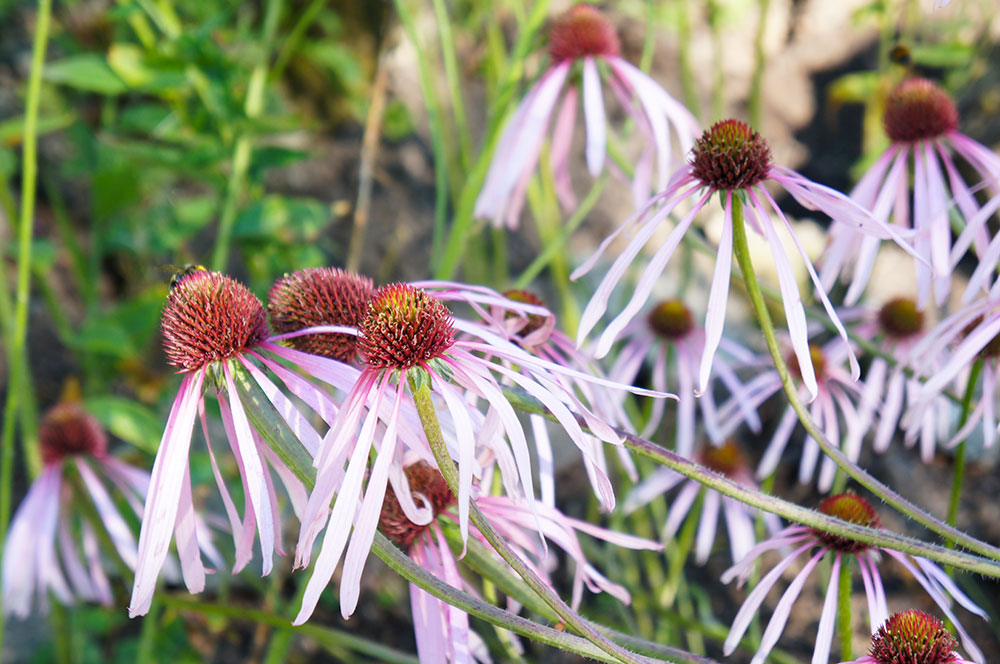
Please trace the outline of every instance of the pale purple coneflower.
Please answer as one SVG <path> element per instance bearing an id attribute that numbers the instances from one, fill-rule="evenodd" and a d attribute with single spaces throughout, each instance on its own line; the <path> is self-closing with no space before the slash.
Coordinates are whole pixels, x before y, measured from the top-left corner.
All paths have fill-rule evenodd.
<path id="1" fill-rule="evenodd" d="M 959 644 L 940 620 L 921 611 L 911 609 L 891 615 L 872 636 L 872 643 L 868 654 L 851 662 L 843 662 L 840 664 L 974 664 L 970 660 L 964 659 L 955 649 Z"/>
<path id="2" fill-rule="evenodd" d="M 755 545 L 754 521 L 758 511 L 743 503 L 712 489 L 704 489 L 704 499 L 698 517 L 699 521 L 695 537 L 695 561 L 701 565 L 706 563 L 712 551 L 721 510 L 725 520 L 731 558 L 734 564 L 741 560 Z M 677 486 L 681 486 L 670 507 L 661 535 L 662 542 L 672 539 L 688 516 L 704 485 L 667 468 L 660 468 L 635 486 L 623 502 L 623 510 L 627 515 Z M 742 451 L 734 441 L 730 440 L 721 446 L 705 445 L 694 458 L 699 464 L 747 487 L 758 488 L 749 465 Z M 764 523 L 772 534 L 780 530 L 781 526 L 779 518 L 771 513 L 763 513 Z"/>
<path id="3" fill-rule="evenodd" d="M 876 161 L 852 191 L 851 198 L 874 214 L 879 223 L 893 222 L 900 230 L 909 229 L 913 231 L 913 247 L 920 258 L 915 264 L 919 307 L 923 309 L 932 299 L 940 306 L 948 295 L 952 270 L 972 244 L 981 260 L 966 290 L 966 302 L 991 278 L 1000 256 L 1000 242 L 990 240 L 987 223 L 1000 206 L 1000 188 L 996 187 L 1000 172 L 1000 158 L 984 146 L 958 131 L 958 112 L 952 99 L 933 82 L 922 78 L 911 78 L 901 83 L 888 99 L 882 122 L 892 144 Z M 856 228 L 835 223 L 831 231 L 831 243 L 824 256 L 821 273 L 824 285 L 829 289 L 839 274 L 849 275 L 851 283 L 845 298 L 847 305 L 857 302 L 869 280 L 879 246 L 879 239 L 859 234 Z M 970 166 L 994 194 L 982 207 L 976 200 L 973 189 L 979 184 L 965 182 L 956 163 L 956 156 Z M 964 225 L 959 237 L 953 238 L 951 214 L 952 200 Z"/>
<path id="4" fill-rule="evenodd" d="M 184 374 L 155 459 L 138 546 L 138 561 L 129 612 L 132 617 L 148 612 L 158 574 L 166 557 L 172 536 L 176 534 L 186 584 L 193 593 L 202 590 L 204 573 L 198 553 L 197 538 L 189 535 L 192 507 L 188 457 L 195 421 L 200 418 L 214 474 L 233 533 L 235 548 L 234 574 L 251 560 L 255 529 L 259 533 L 263 574 L 270 573 L 274 551 L 281 553 L 281 519 L 270 469 L 274 470 L 286 488 L 297 515 L 305 508 L 306 489 L 269 447 L 252 424 L 235 383 L 244 377 L 267 398 L 310 455 L 316 454 L 321 437 L 294 404 L 263 371 L 268 368 L 288 390 L 330 422 L 337 409 L 324 392 L 276 360 L 281 359 L 315 375 L 317 364 L 327 368 L 322 378 L 346 391 L 359 371 L 336 361 L 277 345 L 277 341 L 296 332 L 270 338 L 263 304 L 245 286 L 220 273 L 199 269 L 183 275 L 172 284 L 161 319 L 164 347 L 169 362 Z M 208 437 L 203 392 L 207 384 L 215 386 L 226 436 L 238 464 L 246 500 L 242 520 L 226 487 Z M 319 331 L 341 331 L 337 326 L 310 328 Z"/>
<path id="5" fill-rule="evenodd" d="M 645 318 L 630 322 L 623 331 L 623 343 L 609 372 L 609 377 L 621 383 L 634 384 L 647 360 L 652 355 L 651 385 L 656 391 L 664 392 L 673 387 L 671 375 L 675 376 L 678 398 L 674 450 L 683 457 L 690 457 L 693 451 L 696 431 L 695 382 L 705 343 L 704 329 L 695 323 L 691 310 L 680 299 L 667 299 L 656 304 Z M 720 341 L 720 352 L 713 357 L 714 374 L 741 407 L 740 414 L 753 431 L 759 431 L 761 424 L 755 408 L 746 403 L 745 387 L 732 366 L 732 361 L 747 363 L 753 359 L 752 352 L 724 336 Z M 722 444 L 721 422 L 712 389 L 710 385 L 698 399 L 706 434 L 714 444 Z M 652 402 L 649 416 L 638 435 L 648 439 L 658 430 L 666 410 L 664 400 Z"/>
<path id="6" fill-rule="evenodd" d="M 76 599 L 111 605 L 112 593 L 94 525 L 73 508 L 76 500 L 90 500 L 119 559 L 131 569 L 136 569 L 137 545 L 130 525 L 120 511 L 106 484 L 117 490 L 137 516 L 141 517 L 150 474 L 108 454 L 106 434 L 97 421 L 76 403 L 64 402 L 52 408 L 43 418 L 39 431 L 43 468 L 14 515 L 7 538 L 3 563 L 4 612 L 23 618 L 30 614 L 33 601 L 44 610 L 47 605 L 49 591 L 62 604 L 73 604 Z M 222 565 L 222 561 L 201 518 L 193 512 L 186 513 L 185 543 L 190 542 L 193 531 L 198 529 L 203 553 L 216 565 Z M 66 479 L 66 472 L 76 473 L 80 481 L 78 487 Z M 74 534 L 79 522 L 79 540 Z M 86 495 L 75 495 L 80 487 Z"/>
<path id="7" fill-rule="evenodd" d="M 666 189 L 652 199 L 641 211 L 626 221 L 602 242 L 596 253 L 571 275 L 575 279 L 592 269 L 606 248 L 621 234 L 640 225 L 629 244 L 612 265 L 584 311 L 577 339 L 581 342 L 606 312 L 610 295 L 647 242 L 683 201 L 692 200 L 694 205 L 675 226 L 643 272 L 626 307 L 606 326 L 597 343 L 595 355 L 602 358 L 631 319 L 642 309 L 659 276 L 703 207 L 717 192 L 724 208 L 724 223 L 707 304 L 704 345 L 696 383 L 700 392 L 706 390 L 715 354 L 721 340 L 728 299 L 733 252 L 733 198 L 740 200 L 748 225 L 767 239 L 774 259 L 792 347 L 800 365 L 804 384 L 811 400 L 819 393 L 811 361 L 805 313 L 794 274 L 771 217 L 775 215 L 791 236 L 816 288 L 816 292 L 841 337 L 847 342 L 846 332 L 821 285 L 812 263 L 787 218 L 763 184 L 769 180 L 781 186 L 803 205 L 882 238 L 899 238 L 893 230 L 839 192 L 809 180 L 791 170 L 774 164 L 767 144 L 761 136 L 742 121 L 726 120 L 715 124 L 699 138 L 692 151 L 691 162 L 676 172 Z M 861 371 L 852 351 L 848 352 L 853 376 L 857 378 Z"/>
<path id="8" fill-rule="evenodd" d="M 315 540 L 328 522 L 321 547 L 295 623 L 300 624 L 311 616 L 320 595 L 344 555 L 344 568 L 340 587 L 341 611 L 346 618 L 356 609 L 361 578 L 396 451 L 401 404 L 408 399 L 406 392 L 410 371 L 418 371 L 416 380 L 428 380 L 454 433 L 447 439 L 452 457 L 457 461 L 459 480 L 458 511 L 462 538 L 468 537 L 468 519 L 478 445 L 502 435 L 510 441 L 514 469 L 521 483 L 517 494 L 531 499 L 534 495 L 530 458 L 525 433 L 496 376 L 522 389 L 546 407 L 585 454 L 588 450 L 584 433 L 567 403 L 573 402 L 553 377 L 558 375 L 583 377 L 582 373 L 533 356 L 478 324 L 455 317 L 437 297 L 473 301 L 484 295 L 482 289 L 472 289 L 464 296 L 458 296 L 454 284 L 440 291 L 426 291 L 409 284 L 391 284 L 375 291 L 357 331 L 358 347 L 365 366 L 348 393 L 316 459 L 317 480 L 304 515 L 296 555 L 296 566 L 308 566 Z M 376 443 L 377 415 L 386 404 L 393 404 L 362 496 L 362 487 L 372 446 Z M 605 422 L 587 420 L 593 433 L 604 441 L 619 444 L 623 442 Z M 613 505 L 613 490 L 606 476 L 599 489 L 599 497 Z M 617 385 L 592 376 L 589 380 L 655 396 L 659 393 Z M 484 420 L 474 406 L 480 399 L 489 406 Z"/>
<path id="9" fill-rule="evenodd" d="M 472 498 L 490 523 L 509 543 L 523 561 L 545 580 L 549 581 L 548 570 L 555 565 L 554 555 L 541 543 L 540 537 L 552 542 L 563 551 L 574 567 L 571 605 L 575 611 L 581 602 L 584 588 L 597 592 L 606 592 L 625 603 L 630 601 L 629 591 L 605 577 L 587 560 L 578 538 L 578 532 L 629 549 L 661 550 L 662 546 L 656 542 L 608 530 L 568 517 L 553 507 L 539 503 L 532 509 L 522 501 L 503 496 L 477 495 Z M 404 468 L 413 493 L 432 505 L 435 519 L 425 524 L 416 524 L 409 520 L 400 507 L 394 491 L 387 492 L 378 520 L 379 530 L 405 550 L 416 563 L 455 588 L 463 588 L 467 585 L 458 572 L 456 562 L 437 517 L 457 521 L 458 517 L 451 509 L 457 502 L 438 470 L 425 462 L 419 461 Z M 418 654 L 422 664 L 471 662 L 485 647 L 469 626 L 466 613 L 430 595 L 416 585 L 410 584 L 410 595 Z M 473 526 L 471 535 L 486 545 L 485 540 Z"/>
<path id="10" fill-rule="evenodd" d="M 808 559 L 779 600 L 761 640 L 761 644 L 751 664 L 762 664 L 776 643 L 807 578 L 825 555 L 831 554 L 830 577 L 819 622 L 812 663 L 821 664 L 828 662 L 836 622 L 838 582 L 842 565 L 857 563 L 866 595 L 870 629 L 873 634 L 888 617 L 888 606 L 878 566 L 881 553 L 893 558 L 911 574 L 954 625 L 961 638 L 963 647 L 977 664 L 986 664 L 983 655 L 961 625 L 951 607 L 953 600 L 969 611 L 987 619 L 986 613 L 966 596 L 945 572 L 928 560 L 886 548 L 872 546 L 807 526 L 792 525 L 752 548 L 744 559 L 726 571 L 721 578 L 725 584 L 737 578 L 741 586 L 746 581 L 759 557 L 767 551 L 793 549 L 761 579 L 740 608 L 724 645 L 726 655 L 731 654 L 758 611 L 765 597 L 789 567 L 804 553 L 810 552 Z M 881 527 L 877 514 L 870 503 L 856 494 L 849 492 L 828 497 L 819 505 L 819 512 L 853 523 L 874 528 Z"/>
<path id="11" fill-rule="evenodd" d="M 829 440 L 840 447 L 851 460 L 856 461 L 859 456 L 863 438 L 869 431 L 875 419 L 875 409 L 866 410 L 859 407 L 864 386 L 864 381 L 855 381 L 845 364 L 849 353 L 847 346 L 837 337 L 822 346 L 810 344 L 808 348 L 817 386 L 817 397 L 809 405 L 810 415 Z M 743 399 L 732 397 L 719 409 L 723 435 L 728 436 L 739 426 L 743 418 L 742 409 L 757 408 L 766 400 L 783 389 L 781 379 L 769 356 L 762 356 L 755 362 L 744 367 L 763 367 L 745 386 Z M 762 479 L 774 472 L 798 424 L 798 418 L 793 408 L 787 405 L 758 466 L 757 476 Z M 821 452 L 818 442 L 804 433 L 805 442 L 801 458 L 798 479 L 803 484 L 812 481 Z M 832 486 L 837 467 L 829 456 L 823 456 L 817 485 L 820 491 L 828 491 Z M 785 358 L 790 374 L 795 379 L 802 380 L 801 365 L 796 355 L 792 354 Z M 799 384 L 799 398 L 806 398 L 806 388 Z"/>
<path id="12" fill-rule="evenodd" d="M 570 181 L 568 157 L 575 125 L 579 92 L 576 83 L 567 84 L 576 62 L 581 63 L 582 101 L 586 131 L 586 161 L 589 172 L 596 177 L 605 167 L 608 130 L 601 83 L 602 76 L 640 131 L 648 137 L 647 147 L 636 164 L 632 187 L 637 206 L 649 198 L 653 181 L 654 152 L 658 180 L 657 191 L 665 187 L 674 156 L 686 153 L 699 129 L 694 116 L 651 78 L 619 55 L 620 45 L 614 26 L 598 9 L 586 4 L 578 4 L 554 20 L 549 31 L 549 52 L 551 64 L 517 107 L 498 140 L 491 164 L 475 207 L 476 217 L 492 219 L 497 226 L 516 227 L 529 182 L 539 158 L 553 111 L 559 105 L 551 139 L 550 160 L 557 194 L 564 207 L 573 208 L 576 204 Z M 672 148 L 671 130 L 676 137 L 677 151 Z M 558 99 L 565 88 L 561 104 Z"/>

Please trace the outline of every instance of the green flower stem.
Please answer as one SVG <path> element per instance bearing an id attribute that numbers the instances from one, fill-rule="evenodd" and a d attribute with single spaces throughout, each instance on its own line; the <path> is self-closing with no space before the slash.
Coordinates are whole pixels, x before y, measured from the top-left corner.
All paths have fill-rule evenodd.
<path id="1" fill-rule="evenodd" d="M 835 462 L 837 466 L 853 479 L 901 513 L 949 540 L 994 560 L 1000 560 L 1000 549 L 980 541 L 937 519 L 874 478 L 846 457 L 840 449 L 826 437 L 810 416 L 791 377 L 780 348 L 774 327 L 752 265 L 740 199 L 734 195 L 732 214 L 734 252 L 745 282 L 749 297 L 789 402 L 807 433 L 818 443 L 823 452 Z"/>
<path id="2" fill-rule="evenodd" d="M 692 46 L 692 28 L 690 0 L 676 0 L 678 19 L 677 23 L 678 35 L 678 62 L 685 105 L 697 118 L 701 119 L 700 97 L 691 60 Z"/>
<path id="3" fill-rule="evenodd" d="M 251 161 L 254 139 L 251 129 L 241 129 L 237 137 L 222 210 L 220 216 L 216 240 L 212 255 L 211 268 L 217 271 L 225 271 L 229 255 L 234 223 Z M 283 5 L 282 0 L 267 0 L 259 58 L 251 73 L 245 101 L 244 111 L 248 120 L 252 120 L 259 116 L 263 108 L 265 86 L 267 79 L 270 55 Z"/>
<path id="4" fill-rule="evenodd" d="M 967 442 L 964 438 L 958 445 L 955 452 L 953 476 L 947 519 L 948 525 L 955 527 L 965 471 L 966 457 L 966 446 Z M 967 422 L 971 411 L 974 392 L 984 367 L 984 362 L 982 358 L 977 358 L 972 365 L 961 405 L 961 412 L 957 427 L 961 429 Z"/>
<path id="5" fill-rule="evenodd" d="M 534 573 L 495 530 L 479 509 L 474 500 L 470 502 L 470 520 L 480 533 L 505 561 L 557 614 L 561 620 L 603 651 L 611 656 L 613 661 L 634 663 L 642 660 L 598 632 L 563 602 L 547 583 Z M 448 452 L 437 416 L 430 390 L 430 377 L 425 373 L 419 378 L 414 375 L 417 371 L 410 371 L 407 376 L 409 388 L 425 433 L 442 475 L 452 492 L 458 496 L 458 472 Z"/>
<path id="6" fill-rule="evenodd" d="M 847 661 L 852 659 L 852 630 L 851 607 L 852 585 L 852 568 L 853 556 L 842 556 L 838 582 L 838 602 L 837 617 L 841 651 L 840 656 L 840 661 Z"/>
<path id="7" fill-rule="evenodd" d="M 190 597 L 163 593 L 159 598 L 164 606 L 178 610 L 250 621 L 313 639 L 336 656 L 346 650 L 368 656 L 377 661 L 389 664 L 416 664 L 418 661 L 416 657 L 346 631 L 310 623 L 297 626 L 290 624 L 288 617 L 246 607 L 200 601 Z"/>
<path id="8" fill-rule="evenodd" d="M 622 429 L 611 427 L 623 440 L 626 447 L 640 456 L 656 462 L 723 494 L 748 505 L 777 515 L 785 519 L 874 546 L 892 549 L 994 578 L 1000 578 L 1000 558 L 985 557 L 948 549 L 883 529 L 875 529 L 855 524 L 800 506 L 795 503 L 735 482 L 697 463 Z M 504 394 L 513 407 L 524 412 L 535 413 L 554 419 L 544 407 L 530 396 L 511 388 L 504 388 Z M 963 541 L 970 540 L 980 548 L 991 549 L 990 545 L 962 535 Z M 576 419 L 586 431 L 586 422 L 580 415 Z"/>
<path id="9" fill-rule="evenodd" d="M 23 137 L 21 181 L 21 208 L 17 232 L 18 242 L 17 277 L 14 306 L 13 329 L 3 331 L 9 345 L 9 356 L 17 358 L 27 358 L 26 344 L 27 336 L 36 187 L 37 181 L 37 129 L 42 77 L 52 9 L 52 0 L 39 0 L 33 42 L 31 66 L 27 89 Z M 3 424 L 0 436 L 0 558 L 5 547 L 11 508 L 11 494 L 13 474 L 15 421 L 20 402 L 20 387 L 25 385 L 28 371 L 27 360 L 10 363 L 8 371 L 8 388 L 3 413 Z M 4 627 L 0 619 L 0 651 L 3 647 Z M 2 612 L 2 597 L 0 597 L 0 615 Z"/>
<path id="10" fill-rule="evenodd" d="M 489 623 L 542 643 L 586 657 L 614 664 L 620 661 L 583 638 L 544 626 L 496 607 L 453 587 L 434 576 L 415 563 L 380 533 L 376 532 L 372 550 L 385 564 L 408 580 L 435 597 Z M 267 398 L 256 384 L 246 376 L 246 370 L 235 364 L 233 370 L 235 384 L 240 398 L 249 400 L 252 406 L 245 409 L 255 427 L 267 443 L 307 489 L 312 489 L 315 483 L 315 471 L 311 460 L 298 439 L 294 436 L 276 410 L 269 408 L 257 409 L 259 404 L 268 403 Z M 637 658 L 644 664 L 660 660 Z"/>

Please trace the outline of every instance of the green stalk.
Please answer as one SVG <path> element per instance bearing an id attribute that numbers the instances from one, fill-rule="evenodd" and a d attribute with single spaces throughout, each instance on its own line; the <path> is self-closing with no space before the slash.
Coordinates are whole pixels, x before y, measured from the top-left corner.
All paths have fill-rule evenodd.
<path id="1" fill-rule="evenodd" d="M 829 457 L 850 477 L 903 514 L 947 539 L 995 560 L 1000 560 L 1000 549 L 975 539 L 932 516 L 877 480 L 847 458 L 839 448 L 829 440 L 812 419 L 801 399 L 789 372 L 779 345 L 775 329 L 762 294 L 751 260 L 741 203 L 737 196 L 732 196 L 733 246 L 734 252 L 745 282 L 749 297 L 789 402 L 807 433 L 815 439 L 825 454 Z"/>
<path id="2" fill-rule="evenodd" d="M 52 0 L 39 0 L 26 100 L 23 138 L 21 206 L 18 233 L 17 283 L 15 295 L 13 329 L 3 331 L 10 334 L 10 356 L 18 358 L 27 358 L 26 344 L 27 334 L 35 200 L 37 179 L 37 129 L 42 77 L 51 16 Z M 8 387 L 2 432 L 0 436 L 0 558 L 5 548 L 11 507 L 11 494 L 13 473 L 15 420 L 19 406 L 20 387 L 25 384 L 28 368 L 26 359 L 9 364 Z M 0 621 L 0 652 L 3 646 L 4 632 L 3 621 Z M 0 615 L 3 600 L 0 596 Z"/>
<path id="3" fill-rule="evenodd" d="M 216 241 L 212 255 L 211 266 L 215 271 L 225 271 L 229 256 L 233 227 L 251 161 L 254 139 L 251 128 L 240 129 L 236 142 L 222 210 L 220 217 Z M 245 101 L 244 111 L 247 119 L 252 120 L 258 117 L 263 109 L 264 93 L 268 73 L 270 53 L 274 40 L 283 4 L 282 0 L 267 0 L 263 28 L 261 54 L 251 73 Z"/>
<path id="4" fill-rule="evenodd" d="M 852 660 L 852 621 L 851 617 L 852 571 L 851 567 L 853 556 L 844 555 L 841 559 L 841 566 L 839 571 L 838 588 L 838 602 L 837 617 L 841 651 L 839 656 L 842 661 Z"/>
<path id="5" fill-rule="evenodd" d="M 626 650 L 597 631 L 564 603 L 545 581 L 538 577 L 510 547 L 481 512 L 474 501 L 470 501 L 470 520 L 480 533 L 505 561 L 556 613 L 563 621 L 612 658 L 610 661 L 632 663 L 641 661 L 636 655 Z M 411 370 L 407 375 L 409 389 L 430 446 L 442 475 L 452 492 L 457 496 L 459 480 L 456 467 L 449 454 L 438 420 L 430 389 L 430 376 L 426 373 L 418 379 Z"/>
<path id="6" fill-rule="evenodd" d="M 955 452 L 953 476 L 947 518 L 948 525 L 955 527 L 964 478 L 966 461 L 966 446 L 967 442 L 964 438 L 958 445 Z M 961 405 L 961 411 L 957 428 L 961 429 L 967 422 L 972 408 L 972 401 L 975 389 L 984 367 L 984 362 L 983 358 L 977 358 L 972 365 Z"/>
<path id="7" fill-rule="evenodd" d="M 748 106 L 748 116 L 752 127 L 759 131 L 762 129 L 762 80 L 765 67 L 764 41 L 770 0 L 757 0 L 760 15 L 754 42 L 754 67 L 752 75 Z"/>
<path id="8" fill-rule="evenodd" d="M 461 82 L 453 33 L 451 27 L 451 22 L 444 0 L 431 0 L 434 8 L 441 45 L 442 56 L 455 127 L 454 128 L 458 135 L 458 150 L 459 160 L 458 167 L 464 172 L 471 160 L 472 149 L 471 140 L 464 104 L 461 92 Z"/>
<path id="9" fill-rule="evenodd" d="M 685 106 L 700 120 L 700 102 L 696 80 L 691 61 L 691 21 L 689 0 L 677 0 L 678 10 L 678 31 L 679 67 Z"/>

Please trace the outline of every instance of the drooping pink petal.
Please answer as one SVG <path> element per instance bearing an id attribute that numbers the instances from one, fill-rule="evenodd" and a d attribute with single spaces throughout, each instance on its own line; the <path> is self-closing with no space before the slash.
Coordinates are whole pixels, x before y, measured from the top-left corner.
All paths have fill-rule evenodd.
<path id="1" fill-rule="evenodd" d="M 721 339 L 724 325 L 730 281 L 731 263 L 732 265 L 733 222 L 732 193 L 727 191 L 724 209 L 725 220 L 720 240 L 712 283 L 710 288 L 706 314 L 705 331 L 705 343 L 700 364 L 698 382 L 698 392 L 703 392 L 708 388 L 713 359 Z"/>
<path id="2" fill-rule="evenodd" d="M 812 664 L 828 664 L 832 644 L 837 606 L 838 584 L 842 559 L 841 554 L 835 554 L 830 573 L 830 577 L 817 632 L 816 641 L 812 660 Z"/>

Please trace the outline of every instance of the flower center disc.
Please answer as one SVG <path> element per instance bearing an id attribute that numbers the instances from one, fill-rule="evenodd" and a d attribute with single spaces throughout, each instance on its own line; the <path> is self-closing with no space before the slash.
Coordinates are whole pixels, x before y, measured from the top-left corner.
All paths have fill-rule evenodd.
<path id="1" fill-rule="evenodd" d="M 422 495 L 431 506 L 435 518 L 449 507 L 457 502 L 440 472 L 425 461 L 422 460 L 403 468 L 412 493 Z M 428 525 L 416 525 L 406 517 L 391 486 L 387 488 L 379 520 L 379 531 L 405 549 L 409 548 L 417 537 L 427 530 Z"/>
<path id="2" fill-rule="evenodd" d="M 686 337 L 694 327 L 693 317 L 691 312 L 680 299 L 669 299 L 660 302 L 651 310 L 648 316 L 648 324 L 654 333 L 668 340 L 675 341 Z"/>
<path id="3" fill-rule="evenodd" d="M 189 371 L 202 368 L 213 362 L 233 357 L 262 342 L 269 336 L 264 309 L 261 301 L 242 284 L 217 272 L 199 270 L 185 275 L 171 288 L 161 319 L 164 348 L 170 364 Z"/>
<path id="4" fill-rule="evenodd" d="M 877 528 L 881 525 L 874 508 L 869 502 L 856 494 L 849 492 L 826 498 L 819 506 L 819 511 L 824 514 L 838 518 L 851 523 L 873 528 Z M 813 534 L 829 547 L 844 553 L 855 553 L 866 549 L 870 545 L 814 528 Z"/>
<path id="5" fill-rule="evenodd" d="M 738 473 L 745 471 L 748 466 L 746 459 L 741 449 L 731 438 L 720 446 L 709 445 L 703 448 L 699 454 L 700 463 L 722 475 L 732 478 Z"/>
<path id="6" fill-rule="evenodd" d="M 905 81 L 898 86 L 888 99 L 883 121 L 886 132 L 894 142 L 909 142 L 936 138 L 945 133 L 956 129 L 958 125 L 958 112 L 953 100 L 933 82 L 922 78 L 914 78 Z"/>
<path id="7" fill-rule="evenodd" d="M 557 62 L 591 56 L 617 56 L 620 51 L 620 43 L 614 26 L 603 13 L 591 5 L 581 4 L 573 7 L 554 20 L 549 31 L 549 53 L 553 60 Z"/>
<path id="8" fill-rule="evenodd" d="M 545 307 L 544 301 L 533 293 L 523 290 L 509 290 L 502 293 L 505 298 L 519 303 Z M 525 337 L 545 326 L 547 321 L 546 317 L 538 314 L 526 314 L 527 322 L 517 333 L 519 337 Z M 505 318 L 515 318 L 521 315 L 514 312 L 508 312 Z"/>
<path id="9" fill-rule="evenodd" d="M 79 455 L 88 455 L 98 457 L 105 456 L 107 448 L 107 438 L 104 431 L 96 420 L 75 403 L 61 403 L 50 409 L 43 418 L 39 431 L 39 438 L 43 460 L 46 464 L 57 462 L 68 456 Z"/>
<path id="10" fill-rule="evenodd" d="M 916 610 L 909 610 L 892 615 L 880 628 L 872 638 L 871 657 L 880 664 L 949 664 L 955 661 L 954 649 L 958 645 L 957 641 L 944 626 L 942 622 L 927 614 Z"/>
<path id="11" fill-rule="evenodd" d="M 371 279 L 335 268 L 321 267 L 301 270 L 282 277 L 271 288 L 268 299 L 268 311 L 273 329 L 279 334 L 321 325 L 357 327 L 365 314 L 375 286 Z M 353 335 L 324 333 L 288 338 L 287 343 L 298 350 L 347 362 L 354 361 L 357 351 L 357 339 Z"/>
<path id="12" fill-rule="evenodd" d="M 692 150 L 692 173 L 704 185 L 716 190 L 732 190 L 748 188 L 767 178 L 771 167 L 772 160 L 770 150 L 765 140 L 744 122 L 730 119 L 716 123 L 699 138 Z"/>
<path id="13" fill-rule="evenodd" d="M 878 321 L 882 330 L 887 336 L 899 340 L 908 338 L 922 331 L 924 323 L 924 313 L 918 310 L 914 300 L 907 298 L 895 298 L 886 303 L 878 312 Z"/>
<path id="14" fill-rule="evenodd" d="M 368 306 L 368 310 L 359 327 L 361 334 L 358 341 L 358 348 L 370 366 L 375 368 L 408 369 L 440 356 L 454 343 L 454 338 L 451 314 L 444 305 L 423 291 L 406 284 L 393 284 L 376 289 Z"/>
<path id="15" fill-rule="evenodd" d="M 826 376 L 825 371 L 827 362 L 821 347 L 809 343 L 810 358 L 816 378 L 819 382 Z M 793 351 L 786 359 L 786 363 L 790 372 L 801 380 L 802 376 L 801 367 L 799 363 L 797 355 Z"/>

